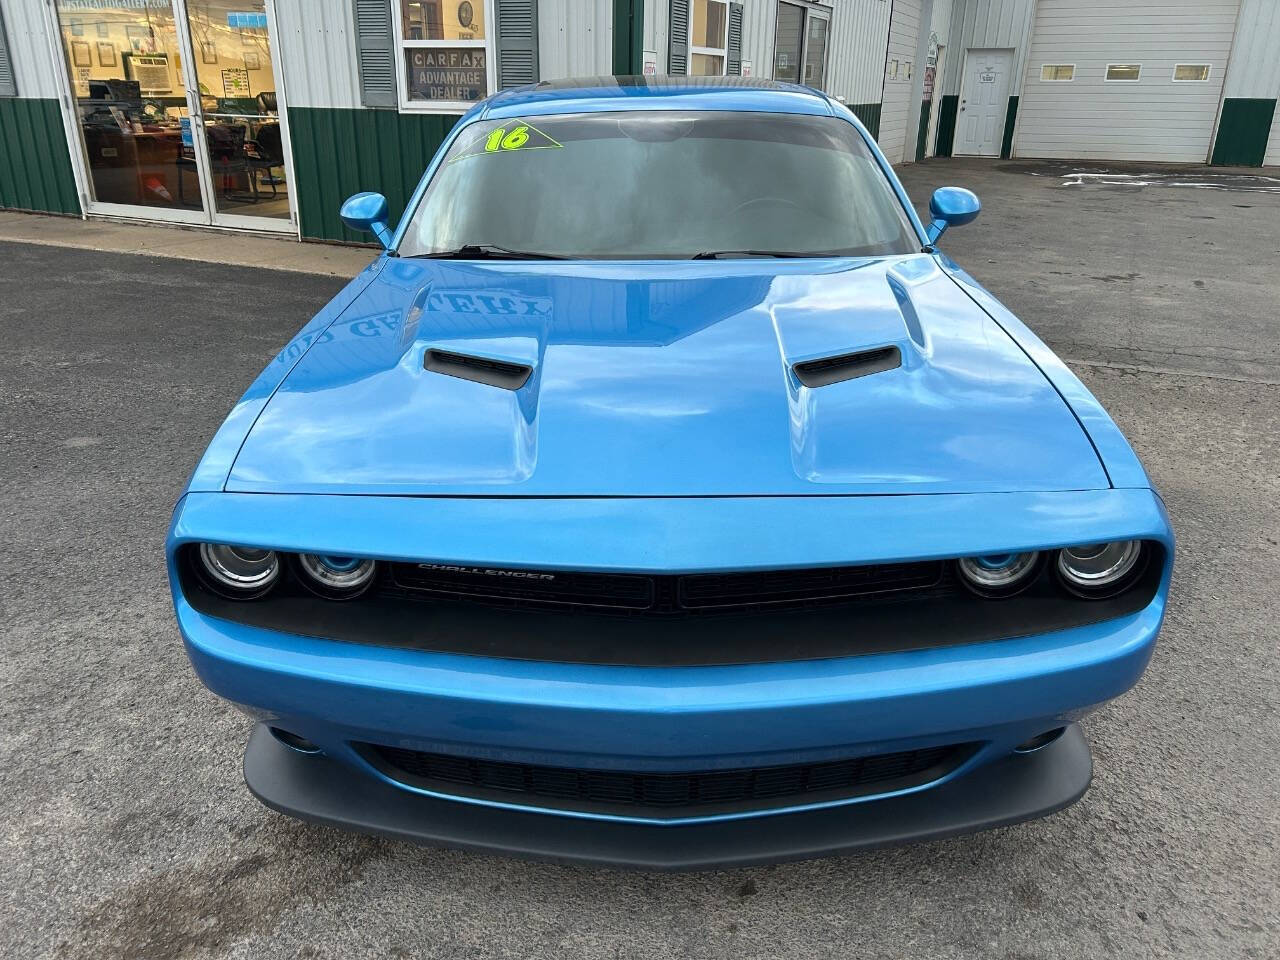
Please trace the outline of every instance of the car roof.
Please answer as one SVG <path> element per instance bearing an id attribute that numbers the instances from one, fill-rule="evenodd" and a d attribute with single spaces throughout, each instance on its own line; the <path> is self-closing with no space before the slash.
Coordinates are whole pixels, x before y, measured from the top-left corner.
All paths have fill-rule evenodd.
<path id="1" fill-rule="evenodd" d="M 800 85 L 764 79 L 736 77 L 630 76 L 603 76 L 545 81 L 500 92 L 485 102 L 481 116 L 494 118 L 588 112 L 637 110 L 705 110 L 791 113 L 829 116 L 835 113 L 831 101 L 821 92 Z"/>

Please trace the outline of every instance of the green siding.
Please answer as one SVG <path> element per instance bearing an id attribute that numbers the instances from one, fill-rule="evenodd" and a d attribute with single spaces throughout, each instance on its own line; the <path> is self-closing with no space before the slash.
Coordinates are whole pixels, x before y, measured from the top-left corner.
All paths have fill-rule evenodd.
<path id="1" fill-rule="evenodd" d="M 642 73 L 643 0 L 613 0 L 613 41 L 612 68 L 615 76 L 638 75 Z"/>
<path id="2" fill-rule="evenodd" d="M 882 104 L 878 103 L 848 104 L 849 108 L 868 130 L 874 139 L 878 137 L 881 116 Z"/>
<path id="3" fill-rule="evenodd" d="M 1008 102 L 1000 156 L 1006 159 L 1011 158 L 1012 145 L 1019 98 L 1011 95 Z"/>
<path id="4" fill-rule="evenodd" d="M 922 102 L 916 149 L 916 162 L 922 161 L 925 157 L 930 116 L 932 105 L 931 101 L 926 100 Z"/>
<path id="5" fill-rule="evenodd" d="M 1277 101 L 1270 99 L 1229 98 L 1223 100 L 1218 129 L 1212 153 L 1211 164 L 1218 165 L 1261 166 L 1264 161 L 1271 126 Z"/>
<path id="6" fill-rule="evenodd" d="M 293 107 L 289 109 L 289 130 L 295 170 L 293 187 L 297 197 L 301 236 L 312 239 L 369 242 L 369 235 L 354 233 L 341 224 L 338 214 L 342 202 L 352 194 L 371 189 L 387 196 L 393 226 L 399 219 L 426 166 L 458 118 L 452 115 L 403 114 L 390 110 Z"/>
<path id="7" fill-rule="evenodd" d="M 958 114 L 958 95 L 943 95 L 941 103 L 935 149 L 935 156 L 942 157 L 948 157 L 952 156 L 955 127 Z"/>
<path id="8" fill-rule="evenodd" d="M 13 98 L 0 98 L 0 207 L 76 215 L 81 213 L 68 146 L 57 100 Z"/>

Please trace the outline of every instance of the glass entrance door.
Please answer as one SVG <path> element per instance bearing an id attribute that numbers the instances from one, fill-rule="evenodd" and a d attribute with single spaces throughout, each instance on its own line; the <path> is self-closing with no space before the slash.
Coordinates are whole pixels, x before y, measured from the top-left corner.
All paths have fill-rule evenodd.
<path id="1" fill-rule="evenodd" d="M 67 124 L 79 142 L 81 182 L 88 213 L 202 224 L 292 230 L 284 144 L 265 0 L 244 0 L 235 4 L 194 0 L 55 0 L 54 9 L 66 63 L 70 112 Z"/>
<path id="2" fill-rule="evenodd" d="M 198 95 L 194 99 L 195 128 L 207 152 L 209 173 L 208 192 L 213 223 L 221 225 L 284 229 L 291 228 L 288 170 L 266 0 L 177 0 L 184 8 L 191 41 L 193 69 Z"/>

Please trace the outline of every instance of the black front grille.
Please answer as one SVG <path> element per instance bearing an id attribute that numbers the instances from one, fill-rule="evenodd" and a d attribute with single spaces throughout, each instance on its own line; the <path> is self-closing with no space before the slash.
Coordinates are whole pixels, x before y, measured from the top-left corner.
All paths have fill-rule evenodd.
<path id="1" fill-rule="evenodd" d="M 818 763 L 685 773 L 629 772 L 519 764 L 367 744 L 360 746 L 365 756 L 386 774 L 409 785 L 451 795 L 503 801 L 553 809 L 623 813 L 652 817 L 709 816 L 718 813 L 771 809 L 883 793 L 929 783 L 955 769 L 975 751 L 976 744 L 950 745 Z"/>
<path id="2" fill-rule="evenodd" d="M 941 561 L 737 573 L 653 576 L 552 570 L 523 570 L 431 563 L 393 563 L 390 578 L 395 588 L 413 593 L 484 601 L 498 605 L 529 605 L 588 608 L 633 613 L 667 614 L 717 611 L 728 612 L 757 608 L 845 601 L 934 586 L 941 581 L 944 569 Z"/>

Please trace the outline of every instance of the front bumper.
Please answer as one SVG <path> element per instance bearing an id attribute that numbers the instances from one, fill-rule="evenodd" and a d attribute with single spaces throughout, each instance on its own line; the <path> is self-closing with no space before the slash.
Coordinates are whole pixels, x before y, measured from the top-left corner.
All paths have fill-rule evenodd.
<path id="1" fill-rule="evenodd" d="M 554 816 L 417 795 L 372 777 L 353 777 L 345 764 L 322 755 L 307 755 L 283 745 L 260 723 L 252 733 L 244 760 L 244 777 L 253 794 L 272 809 L 307 821 L 424 844 L 559 861 L 650 870 L 704 870 L 846 853 L 875 847 L 930 840 L 1016 823 L 1062 810 L 1084 794 L 1092 777 L 1091 753 L 1079 725 L 1071 724 L 1060 738 L 1030 754 L 1010 754 L 977 770 L 925 791 L 844 806 L 797 812 L 762 821 L 752 818 L 665 826 Z"/>
<path id="2" fill-rule="evenodd" d="M 1151 491 L 1115 490 L 1077 494 L 977 496 L 694 501 L 449 501 L 448 505 L 405 498 L 190 495 L 176 513 L 169 548 L 200 539 L 395 558 L 425 557 L 508 566 L 560 565 L 598 569 L 705 570 L 882 561 L 888 544 L 898 560 L 953 555 L 959 541 L 971 552 L 1040 547 L 1114 537 L 1156 538 L 1167 546 L 1166 568 L 1153 601 L 1132 615 L 1079 627 L 997 641 L 824 659 L 709 666 L 653 667 L 515 660 L 337 642 L 228 622 L 193 610 L 174 581 L 174 606 L 190 659 L 205 685 L 262 721 L 317 743 L 323 755 L 298 755 L 259 727 L 246 754 L 246 779 L 266 804 L 299 817 L 428 842 L 635 867 L 684 869 L 790 858 L 952 834 L 1047 814 L 1077 799 L 1090 782 L 1089 752 L 1075 721 L 1136 684 L 1154 649 L 1172 569 L 1172 540 L 1163 509 Z M 635 772 L 685 772 L 821 762 L 962 743 L 979 745 L 972 758 L 932 783 L 897 792 L 745 813 L 668 820 L 572 813 L 419 790 L 388 778 L 352 746 L 361 743 L 520 764 Z M 1017 744 L 1064 725 L 1069 733 L 1035 754 L 1014 754 Z"/>

